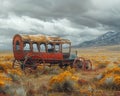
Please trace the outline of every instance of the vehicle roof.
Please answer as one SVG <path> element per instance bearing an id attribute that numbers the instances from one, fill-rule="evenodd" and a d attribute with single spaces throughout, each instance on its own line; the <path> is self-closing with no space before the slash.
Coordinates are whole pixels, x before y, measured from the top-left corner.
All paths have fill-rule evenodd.
<path id="1" fill-rule="evenodd" d="M 34 35 L 20 34 L 16 34 L 19 35 L 21 37 L 23 42 L 31 42 L 44 43 L 69 43 L 70 44 L 71 43 L 70 40 L 61 38 L 60 37 L 52 36 L 44 35 L 42 34 Z"/>

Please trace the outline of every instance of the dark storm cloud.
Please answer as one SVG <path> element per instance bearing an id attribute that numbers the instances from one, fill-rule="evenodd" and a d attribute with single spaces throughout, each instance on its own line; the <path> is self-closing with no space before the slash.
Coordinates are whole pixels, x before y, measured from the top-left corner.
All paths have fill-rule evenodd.
<path id="1" fill-rule="evenodd" d="M 13 36 L 16 34 L 41 34 L 59 36 L 65 38 L 71 39 L 73 44 L 74 45 L 84 41 L 93 39 L 102 34 L 108 31 L 118 31 L 120 30 L 119 25 L 120 27 L 120 6 L 119 8 L 120 1 L 118 0 L 0 0 L 0 38 L 4 39 L 4 41 L 0 41 L 0 50 L 4 48 L 4 44 L 9 45 L 11 44 Z M 7 48 L 10 49 L 12 48 Z"/>
<path id="2" fill-rule="evenodd" d="M 93 2 L 93 6 L 95 7 L 91 10 L 90 10 L 86 13 L 83 15 L 85 16 L 95 22 L 93 23 L 95 24 L 99 24 L 106 28 L 108 28 L 112 30 L 113 30 L 117 31 L 115 30 L 119 29 L 120 23 L 119 24 L 120 18 L 120 8 L 119 4 L 120 6 L 120 1 L 118 0 L 104 0 L 106 1 L 100 0 L 92 0 Z"/>
<path id="3" fill-rule="evenodd" d="M 52 18 L 61 18 L 68 17 L 66 18 L 70 17 L 70 18 L 74 16 L 80 16 L 80 13 L 84 13 L 85 11 L 89 10 L 89 7 L 91 7 L 91 3 L 90 0 L 33 0 L 35 1 L 31 0 L 15 0 L 17 1 L 13 4 L 14 8 L 10 8 L 13 9 L 10 11 L 15 11 L 16 13 L 20 15 L 24 14 L 37 18 L 35 17 L 39 18 L 43 18 L 46 19 L 46 17 L 51 19 Z"/>

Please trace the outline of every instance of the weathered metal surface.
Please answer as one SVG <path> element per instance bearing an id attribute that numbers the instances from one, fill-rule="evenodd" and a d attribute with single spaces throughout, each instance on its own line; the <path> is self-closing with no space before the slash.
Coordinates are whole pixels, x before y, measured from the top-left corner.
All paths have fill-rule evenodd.
<path id="1" fill-rule="evenodd" d="M 32 69 L 35 69 L 36 68 L 38 64 L 46 63 L 50 63 L 50 65 L 55 64 L 59 64 L 60 67 L 66 66 L 70 65 L 71 67 L 75 66 L 76 67 L 80 67 L 81 65 L 79 65 L 82 64 L 83 69 L 87 69 L 89 63 L 90 66 L 92 66 L 91 64 L 93 63 L 89 62 L 86 62 L 88 61 L 83 58 L 79 57 L 76 55 L 71 54 L 71 44 L 70 40 L 61 38 L 59 37 L 48 36 L 42 35 L 28 35 L 22 34 L 24 35 L 16 34 L 13 39 L 13 51 L 15 60 L 13 64 L 13 68 L 15 64 L 15 61 L 21 62 L 21 68 L 24 69 L 24 67 L 31 67 L 31 65 L 35 67 Z M 63 45 L 66 44 L 70 46 L 67 48 L 65 47 L 64 49 Z M 42 44 L 43 44 L 44 50 L 43 52 L 41 48 Z M 26 50 L 25 48 L 28 43 L 28 49 Z M 35 51 L 34 45 L 35 44 L 37 49 Z M 56 47 L 57 45 L 58 49 L 56 51 Z M 29 62 L 33 62 L 31 64 L 27 63 Z M 77 63 L 81 63 L 79 64 Z"/>
<path id="2" fill-rule="evenodd" d="M 27 59 L 25 59 L 26 55 L 27 57 L 31 57 L 31 58 L 33 62 L 38 61 L 41 63 L 46 62 L 52 64 L 56 63 L 60 63 L 61 65 L 61 61 L 67 61 L 63 59 L 65 59 L 69 58 L 71 49 L 71 44 L 70 40 L 66 39 L 63 39 L 59 37 L 55 37 L 42 35 L 22 35 L 16 34 L 13 39 L 13 48 L 14 56 L 15 60 L 22 62 L 23 62 Z M 61 52 L 63 51 L 62 45 L 64 44 L 68 44 L 70 46 L 69 48 L 69 52 L 65 53 Z M 45 50 L 46 51 L 42 52 L 40 46 L 42 44 L 44 44 Z M 29 50 L 24 50 L 24 47 L 27 45 L 25 44 L 29 44 L 29 48 L 30 46 Z M 39 51 L 35 52 L 33 46 L 34 48 L 33 44 L 36 44 L 37 46 L 37 50 Z M 53 49 L 49 49 L 48 46 L 48 44 L 52 44 L 50 45 L 54 48 Z M 58 46 L 59 50 L 56 51 L 56 47 L 55 49 L 56 44 Z M 62 64 L 64 64 L 63 62 Z"/>
<path id="3" fill-rule="evenodd" d="M 53 42 L 51 43 L 55 42 L 58 43 L 56 42 L 61 43 L 71 43 L 70 40 L 66 39 L 63 39 L 59 37 L 48 36 L 40 34 L 36 35 L 27 35 L 23 34 L 25 35 L 21 34 L 22 35 L 18 34 L 14 36 L 14 38 L 19 37 L 20 37 L 23 42 L 33 42 L 42 43 L 40 42 L 44 43 L 48 43 Z"/>

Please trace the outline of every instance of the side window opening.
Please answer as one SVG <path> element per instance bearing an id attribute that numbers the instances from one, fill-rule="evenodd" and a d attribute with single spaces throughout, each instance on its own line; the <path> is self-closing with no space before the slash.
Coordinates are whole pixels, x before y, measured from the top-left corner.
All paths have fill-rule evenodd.
<path id="1" fill-rule="evenodd" d="M 16 50 L 20 50 L 20 45 L 19 41 L 16 41 Z"/>
<path id="2" fill-rule="evenodd" d="M 57 44 L 55 46 L 55 52 L 60 52 L 60 46 L 61 45 Z"/>
<path id="3" fill-rule="evenodd" d="M 40 52 L 46 52 L 46 44 L 42 43 L 41 45 L 40 43 Z"/>
<path id="4" fill-rule="evenodd" d="M 37 43 L 33 43 L 33 52 L 39 52 L 38 48 L 38 44 Z"/>
<path id="5" fill-rule="evenodd" d="M 65 53 L 69 53 L 70 49 L 70 45 L 68 44 L 62 44 L 62 52 Z"/>
<path id="6" fill-rule="evenodd" d="M 30 51 L 30 44 L 28 43 L 24 43 L 24 51 Z"/>
<path id="7" fill-rule="evenodd" d="M 70 52 L 70 44 L 62 44 L 62 48 L 63 58 L 69 58 Z"/>
<path id="8" fill-rule="evenodd" d="M 54 45 L 52 44 L 48 44 L 47 46 L 48 48 L 48 52 L 54 52 Z"/>

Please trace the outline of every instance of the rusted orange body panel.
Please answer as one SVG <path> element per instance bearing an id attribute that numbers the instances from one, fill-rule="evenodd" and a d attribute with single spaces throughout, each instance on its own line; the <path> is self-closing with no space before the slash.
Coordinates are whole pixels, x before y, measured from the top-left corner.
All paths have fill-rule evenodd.
<path id="1" fill-rule="evenodd" d="M 30 35 L 32 36 L 24 35 L 25 36 L 21 35 L 18 34 L 14 36 L 13 41 L 13 51 L 15 60 L 22 61 L 24 61 L 26 56 L 32 56 L 32 60 L 35 61 L 35 60 L 39 60 L 43 61 L 44 59 L 44 62 L 53 63 L 59 61 L 57 62 L 62 61 L 65 59 L 64 56 L 66 54 L 62 53 L 62 44 L 65 44 L 66 43 L 71 45 L 71 42 L 68 40 L 58 38 L 58 40 L 55 38 L 49 37 L 43 38 L 43 35 L 42 37 L 43 39 L 38 40 L 40 38 Z M 38 45 L 42 44 L 45 44 L 46 49 L 45 47 L 46 52 L 45 50 L 45 52 L 40 52 L 40 50 L 38 52 L 34 52 L 33 49 L 34 49 L 33 46 L 34 43 L 37 44 L 38 50 L 39 49 L 41 49 L 38 46 Z M 52 44 L 54 48 L 55 51 L 55 45 L 59 45 L 59 50 L 58 52 L 54 51 L 55 52 L 49 52 L 46 50 L 48 50 L 47 44 Z M 30 46 L 29 45 L 30 50 L 24 50 L 24 47 L 27 42 Z M 66 57 L 68 57 L 68 59 L 70 54 L 70 50 L 69 48 L 69 52 L 68 52 Z M 38 38 L 37 40 L 36 38 L 37 38 Z"/>
<path id="2" fill-rule="evenodd" d="M 32 59 L 38 59 L 45 60 L 47 63 L 47 60 L 63 60 L 63 54 L 61 53 L 52 53 L 38 52 L 39 53 L 31 52 L 26 52 L 20 51 L 18 52 L 14 52 L 14 56 L 16 60 L 24 60 L 24 59 L 26 55 L 30 56 L 28 55 L 32 56 Z"/>

